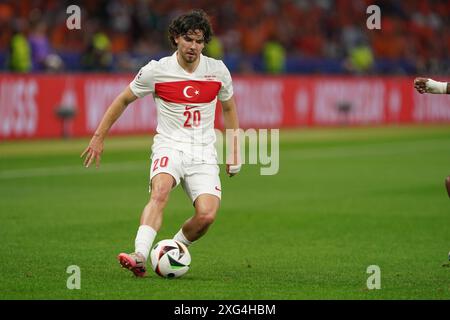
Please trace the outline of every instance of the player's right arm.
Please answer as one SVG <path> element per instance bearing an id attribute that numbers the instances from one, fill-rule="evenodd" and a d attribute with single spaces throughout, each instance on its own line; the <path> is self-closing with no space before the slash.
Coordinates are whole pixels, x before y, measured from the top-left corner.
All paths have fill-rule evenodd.
<path id="1" fill-rule="evenodd" d="M 414 79 L 414 86 L 417 91 L 422 94 L 424 93 L 443 94 L 450 94 L 450 83 L 445 82 L 441 82 L 433 80 L 434 79 L 426 78 L 419 77 Z"/>
<path id="2" fill-rule="evenodd" d="M 99 166 L 102 152 L 103 152 L 104 140 L 113 124 L 114 124 L 124 111 L 128 105 L 137 99 L 137 98 L 131 90 L 128 85 L 114 100 L 110 105 L 106 111 L 91 140 L 88 146 L 81 155 L 81 157 L 87 156 L 85 157 L 84 162 L 85 167 L 89 167 L 94 160 L 95 160 L 97 168 Z"/>

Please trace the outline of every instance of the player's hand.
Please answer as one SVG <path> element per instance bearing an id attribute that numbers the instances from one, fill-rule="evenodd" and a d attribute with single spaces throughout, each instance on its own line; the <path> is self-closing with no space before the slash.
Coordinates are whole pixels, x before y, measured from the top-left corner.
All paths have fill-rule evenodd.
<path id="1" fill-rule="evenodd" d="M 96 166 L 98 168 L 100 164 L 101 156 L 101 155 L 103 151 L 104 144 L 103 143 L 103 139 L 96 135 L 94 135 L 91 140 L 88 146 L 80 156 L 82 159 L 85 155 L 84 165 L 87 169 L 91 164 L 95 159 Z"/>
<path id="2" fill-rule="evenodd" d="M 232 165 L 228 164 L 226 166 L 226 170 L 227 174 L 231 177 L 235 175 L 239 172 L 241 168 L 241 164 Z"/>
<path id="3" fill-rule="evenodd" d="M 226 163 L 226 171 L 230 178 L 231 177 L 232 177 L 238 173 L 240 173 L 239 172 L 241 168 L 241 159 L 239 153 L 239 152 L 235 153 L 231 153 Z"/>
<path id="4" fill-rule="evenodd" d="M 414 87 L 420 94 L 427 93 L 428 91 L 426 83 L 429 80 L 426 78 L 419 77 L 414 80 Z"/>
<path id="5" fill-rule="evenodd" d="M 422 94 L 425 93 L 439 94 L 443 94 L 447 93 L 447 89 L 448 85 L 447 82 L 443 82 L 432 80 L 434 79 L 426 78 L 419 78 L 421 77 L 414 79 L 414 86 L 418 92 Z"/>
<path id="6" fill-rule="evenodd" d="M 229 155 L 227 158 L 226 165 L 226 173 L 230 176 L 228 177 L 232 177 L 235 175 L 240 172 L 242 160 L 241 162 L 240 151 L 240 149 L 236 147 Z"/>

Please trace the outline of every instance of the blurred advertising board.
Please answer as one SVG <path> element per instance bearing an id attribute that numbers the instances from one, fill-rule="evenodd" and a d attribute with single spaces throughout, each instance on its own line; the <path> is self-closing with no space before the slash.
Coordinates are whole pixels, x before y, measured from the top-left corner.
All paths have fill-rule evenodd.
<path id="1" fill-rule="evenodd" d="M 335 76 L 255 76 L 234 76 L 233 81 L 235 98 L 237 103 L 241 128 L 285 128 L 323 126 L 350 126 L 408 124 L 450 123 L 450 95 L 420 95 L 413 89 L 413 77 L 357 77 Z M 133 79 L 134 75 L 94 74 L 22 75 L 0 74 L 0 140 L 13 139 L 62 137 L 64 129 L 69 136 L 79 137 L 91 135 L 100 121 L 109 104 Z M 154 133 L 156 129 L 157 113 L 152 96 L 147 96 L 132 103 L 111 130 L 111 134 L 127 134 Z M 73 110 L 74 116 L 64 124 L 57 114 L 57 110 L 62 108 Z M 216 126 L 222 129 L 223 123 L 219 106 L 216 113 Z"/>

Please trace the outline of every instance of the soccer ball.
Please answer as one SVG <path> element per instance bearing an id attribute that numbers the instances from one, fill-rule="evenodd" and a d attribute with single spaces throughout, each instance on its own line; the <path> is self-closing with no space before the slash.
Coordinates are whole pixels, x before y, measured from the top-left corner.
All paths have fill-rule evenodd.
<path id="1" fill-rule="evenodd" d="M 182 243 L 173 239 L 165 239 L 167 240 L 162 240 L 155 245 L 151 251 L 151 261 L 153 270 L 161 277 L 172 278 L 182 277 L 189 269 L 191 261 L 191 256 L 186 246 Z"/>

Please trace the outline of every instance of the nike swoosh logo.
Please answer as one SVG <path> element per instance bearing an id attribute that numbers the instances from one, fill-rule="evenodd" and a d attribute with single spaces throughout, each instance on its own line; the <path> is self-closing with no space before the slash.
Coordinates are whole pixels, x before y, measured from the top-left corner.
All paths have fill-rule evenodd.
<path id="1" fill-rule="evenodd" d="M 194 108 L 198 108 L 200 106 L 185 106 L 185 109 L 186 111 Z"/>
<path id="2" fill-rule="evenodd" d="M 221 192 L 221 188 L 220 190 L 217 186 L 215 188 L 216 190 Z"/>

